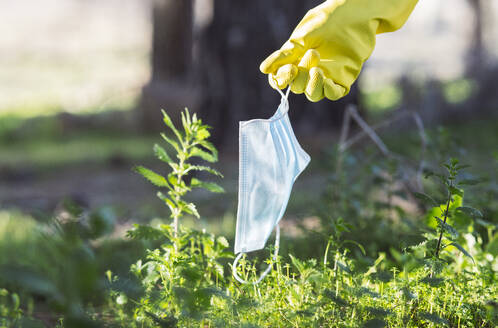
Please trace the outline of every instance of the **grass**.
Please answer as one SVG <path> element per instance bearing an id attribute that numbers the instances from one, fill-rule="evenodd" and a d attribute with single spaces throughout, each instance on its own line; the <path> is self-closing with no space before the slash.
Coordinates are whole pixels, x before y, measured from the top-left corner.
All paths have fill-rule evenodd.
<path id="1" fill-rule="evenodd" d="M 200 209 L 213 207 L 214 198 L 205 198 L 205 204 L 197 208 L 192 202 L 197 197 L 186 197 L 192 188 L 202 186 L 203 182 L 186 177 L 192 165 L 186 160 L 191 156 L 198 156 L 211 162 L 216 160 L 216 150 L 204 139 L 210 134 L 198 120 L 195 127 L 187 127 L 178 140 L 187 148 L 169 149 L 154 148 L 163 166 L 174 168 L 164 177 L 140 166 L 138 170 L 163 191 L 159 198 L 166 203 L 179 222 L 177 232 L 164 217 L 146 225 L 137 225 L 128 232 L 128 238 L 115 233 L 119 219 L 111 209 L 87 209 L 65 201 L 45 223 L 17 211 L 0 211 L 0 253 L 9 255 L 0 258 L 0 312 L 9 314 L 2 324 L 14 325 L 23 320 L 33 320 L 49 327 L 176 327 L 236 327 L 440 327 L 493 327 L 498 312 L 493 301 L 497 291 L 496 215 L 497 211 L 493 175 L 480 186 L 469 187 L 463 203 L 461 195 L 453 199 L 449 210 L 410 200 L 397 182 L 400 164 L 372 154 L 368 146 L 354 149 L 343 158 L 345 164 L 340 174 L 335 170 L 336 156 L 333 151 L 314 158 L 323 164 L 315 167 L 321 176 L 306 183 L 306 194 L 294 193 L 289 206 L 298 223 L 312 214 L 319 222 L 312 227 L 299 229 L 297 235 L 283 234 L 280 256 L 274 261 L 267 258 L 273 246 L 243 259 L 236 269 L 229 265 L 234 256 L 230 241 L 223 234 L 234 230 L 235 214 L 229 211 L 210 220 L 194 218 Z M 100 134 L 82 136 L 74 133 L 64 141 L 49 135 L 43 139 L 27 142 L 21 139 L 3 143 L 12 165 L 32 161 L 45 168 L 93 161 L 100 163 L 120 152 L 137 161 L 151 154 L 151 143 L 162 141 L 155 137 L 134 138 Z M 443 131 L 431 131 L 430 165 L 435 165 L 447 154 L 467 154 L 463 162 L 473 164 L 489 155 L 495 141 L 493 121 L 477 126 L 470 124 L 450 127 L 459 134 L 455 138 Z M 389 147 L 416 157 L 417 138 L 406 133 L 402 138 L 386 137 Z M 466 180 L 466 175 L 453 173 L 442 189 L 425 182 L 429 195 L 422 199 L 444 199 L 446 190 L 463 195 L 463 191 L 455 189 L 451 179 Z M 231 275 L 234 269 L 246 280 L 254 281 L 268 261 L 274 265 L 270 275 L 258 285 L 240 285 Z M 427 225 L 425 221 L 435 213 L 445 213 L 440 225 Z M 199 141 L 211 148 L 209 153 L 186 151 Z M 395 198 L 413 203 L 416 211 L 391 200 Z M 456 207 L 463 205 L 477 207 L 466 214 Z M 491 162 L 473 169 L 477 173 L 485 173 Z M 468 136 L 489 137 L 480 144 Z M 215 184 L 203 184 L 212 190 L 221 191 Z M 228 196 L 215 199 L 222 204 L 228 202 Z M 434 255 L 439 235 L 442 241 L 438 252 Z M 161 174 L 169 170 L 152 167 Z M 461 148 L 465 145 L 472 147 L 468 152 Z M 82 158 L 80 152 L 93 153 Z M 195 166 L 199 170 L 212 170 L 205 167 Z"/>
<path id="2" fill-rule="evenodd" d="M 105 162 L 115 156 L 119 156 L 122 158 L 134 160 L 146 158 L 150 155 L 150 145 L 154 138 L 147 136 L 132 136 L 85 134 L 86 135 L 73 136 L 63 139 L 42 139 L 38 140 L 34 139 L 6 144 L 0 145 L 0 150 L 2 155 L 0 159 L 0 165 L 15 167 L 19 165 L 26 166 L 33 166 L 39 168 L 52 168 L 75 164 L 92 163 L 94 162 L 99 163 Z"/>

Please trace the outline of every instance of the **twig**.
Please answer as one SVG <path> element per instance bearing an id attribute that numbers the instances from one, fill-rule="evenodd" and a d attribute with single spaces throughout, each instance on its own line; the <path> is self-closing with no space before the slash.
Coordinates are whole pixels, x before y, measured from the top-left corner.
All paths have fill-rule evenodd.
<path id="1" fill-rule="evenodd" d="M 369 127 L 374 131 L 376 131 L 386 127 L 399 120 L 405 117 L 409 114 L 408 112 L 404 111 L 399 114 L 376 125 Z M 344 151 L 363 138 L 369 135 L 363 130 L 363 131 L 359 132 L 341 145 L 341 150 Z"/>
<path id="2" fill-rule="evenodd" d="M 376 131 L 386 127 L 408 116 L 413 119 L 418 130 L 421 141 L 421 150 L 420 159 L 416 173 L 416 187 L 419 191 L 423 191 L 423 187 L 421 179 L 425 163 L 425 155 L 427 147 L 427 138 L 423 122 L 419 114 L 411 111 L 403 111 L 396 115 L 374 126 L 369 126 L 359 114 L 354 106 L 350 104 L 345 111 L 339 144 L 338 164 L 337 167 L 340 172 L 343 152 L 365 137 L 369 137 L 381 151 L 384 155 L 404 162 L 406 159 L 399 155 L 390 151 L 378 135 Z M 351 116 L 363 130 L 347 140 Z M 412 193 L 411 188 L 407 188 L 411 194 Z"/>
<path id="3" fill-rule="evenodd" d="M 373 141 L 384 155 L 389 156 L 389 151 L 386 146 L 380 138 L 375 132 L 361 117 L 354 106 L 351 106 L 348 108 L 350 113 L 353 118 L 357 123 Z"/>

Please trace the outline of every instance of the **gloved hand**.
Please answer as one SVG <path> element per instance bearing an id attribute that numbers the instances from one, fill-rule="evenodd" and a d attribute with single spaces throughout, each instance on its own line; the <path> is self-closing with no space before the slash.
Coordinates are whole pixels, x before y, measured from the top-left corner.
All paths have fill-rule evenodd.
<path id="1" fill-rule="evenodd" d="M 398 30 L 405 23 L 418 0 L 329 0 L 310 10 L 294 30 L 289 40 L 277 51 L 264 60 L 260 66 L 262 72 L 269 75 L 269 82 L 272 87 L 283 89 L 291 82 L 291 91 L 297 94 L 304 93 L 309 100 L 315 102 L 325 97 L 331 100 L 336 100 L 346 95 L 359 74 L 363 64 L 370 56 L 375 46 L 376 34 Z"/>

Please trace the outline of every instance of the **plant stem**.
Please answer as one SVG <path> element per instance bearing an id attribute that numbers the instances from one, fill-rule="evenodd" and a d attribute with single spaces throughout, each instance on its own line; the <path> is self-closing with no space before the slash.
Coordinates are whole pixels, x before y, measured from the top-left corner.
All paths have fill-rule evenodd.
<path id="1" fill-rule="evenodd" d="M 184 165 L 185 161 L 184 156 L 180 156 L 180 160 L 178 168 L 177 179 L 177 186 L 181 186 L 182 179 L 184 174 Z M 174 217 L 173 227 L 174 229 L 174 235 L 175 239 L 177 238 L 178 234 L 178 227 L 179 225 L 178 220 L 181 213 L 179 211 Z M 176 191 L 176 201 L 177 205 L 180 200 L 181 196 L 180 195 L 180 189 L 179 191 L 177 187 L 175 187 Z M 183 153 L 186 154 L 187 152 L 187 146 L 183 145 Z"/>
<path id="2" fill-rule="evenodd" d="M 178 230 L 178 217 L 176 216 L 175 215 L 173 224 L 174 230 L 174 237 L 177 238 Z"/>
<path id="3" fill-rule="evenodd" d="M 448 190 L 449 194 L 443 219 L 443 223 L 446 223 L 448 215 L 449 208 L 451 200 L 452 195 L 451 190 Z M 437 245 L 435 254 L 436 258 L 439 258 L 439 254 L 442 238 L 444 230 L 444 224 L 441 228 L 441 229 Z M 452 186 L 451 182 L 450 184 L 450 188 Z"/>

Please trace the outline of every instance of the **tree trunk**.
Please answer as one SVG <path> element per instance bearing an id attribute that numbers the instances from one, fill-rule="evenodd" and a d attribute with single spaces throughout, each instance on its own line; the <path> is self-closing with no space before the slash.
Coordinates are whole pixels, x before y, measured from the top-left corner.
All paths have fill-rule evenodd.
<path id="1" fill-rule="evenodd" d="M 238 121 L 256 118 L 269 118 L 279 105 L 280 95 L 268 85 L 266 76 L 259 71 L 261 61 L 284 43 L 306 11 L 323 2 L 318 0 L 297 1 L 269 0 L 214 0 L 214 14 L 212 22 L 199 38 L 199 59 L 196 79 L 202 83 L 205 95 L 202 99 L 202 115 L 210 125 L 214 126 L 214 135 L 219 144 L 222 140 L 232 150 L 236 150 L 238 127 Z M 325 99 L 317 103 L 311 103 L 302 95 L 291 94 L 289 114 L 297 134 L 313 135 L 320 131 L 331 131 L 334 126 L 340 126 L 345 105 L 350 102 L 357 102 L 357 88 L 353 87 L 351 95 L 336 103 Z"/>
<path id="2" fill-rule="evenodd" d="M 192 31 L 193 19 L 192 0 L 154 0 L 153 5 L 153 34 L 151 60 L 152 73 L 150 82 L 143 88 L 140 109 L 143 129 L 154 130 L 162 129 L 160 108 L 164 108 L 170 115 L 173 120 L 178 120 L 179 112 L 185 107 L 196 107 L 198 102 L 197 91 L 190 85 L 190 79 L 192 63 Z"/>
<path id="3" fill-rule="evenodd" d="M 485 20 L 484 16 L 484 0 L 468 0 L 471 7 L 474 20 L 471 38 L 471 43 L 469 47 L 467 58 L 468 62 L 467 67 L 467 76 L 479 78 L 483 72 L 486 65 L 486 56 L 483 38 Z"/>

